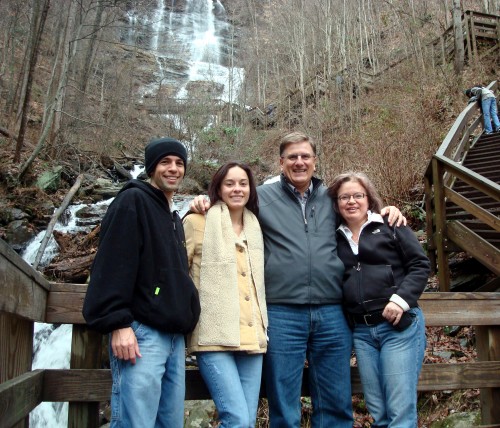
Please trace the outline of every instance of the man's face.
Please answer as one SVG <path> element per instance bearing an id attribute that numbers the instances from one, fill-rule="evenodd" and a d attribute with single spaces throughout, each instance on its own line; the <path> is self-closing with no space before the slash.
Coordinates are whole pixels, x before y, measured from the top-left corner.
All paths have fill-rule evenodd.
<path id="1" fill-rule="evenodd" d="M 302 142 L 298 143 L 293 143 L 288 145 L 282 154 L 280 160 L 281 169 L 287 179 L 299 192 L 304 193 L 308 188 L 315 170 L 316 160 L 313 150 L 309 142 Z"/>
<path id="2" fill-rule="evenodd" d="M 180 157 L 173 155 L 167 155 L 158 162 L 151 177 L 151 184 L 155 187 L 163 191 L 169 199 L 173 196 L 174 192 L 178 190 L 184 176 L 185 170 L 184 162 Z"/>

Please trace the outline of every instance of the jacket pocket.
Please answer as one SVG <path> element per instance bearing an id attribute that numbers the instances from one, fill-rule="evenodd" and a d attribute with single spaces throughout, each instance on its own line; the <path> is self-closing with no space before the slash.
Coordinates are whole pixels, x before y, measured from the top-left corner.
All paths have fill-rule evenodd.
<path id="1" fill-rule="evenodd" d="M 189 276 L 180 269 L 172 268 L 160 270 L 158 281 L 153 284 L 150 293 L 151 304 L 149 313 L 144 314 L 148 319 L 150 325 L 155 326 L 163 331 L 186 334 L 192 331 L 198 321 L 200 313 L 200 306 L 198 292 L 193 282 Z"/>

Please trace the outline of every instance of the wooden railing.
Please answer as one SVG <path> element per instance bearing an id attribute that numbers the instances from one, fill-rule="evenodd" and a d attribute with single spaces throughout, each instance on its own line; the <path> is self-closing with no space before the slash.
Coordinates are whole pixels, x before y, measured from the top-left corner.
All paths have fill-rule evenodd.
<path id="1" fill-rule="evenodd" d="M 477 103 L 471 103 L 464 109 L 455 122 L 431 161 L 425 175 L 425 195 L 428 253 L 434 268 L 438 273 L 441 291 L 449 291 L 451 284 L 448 257 L 449 253 L 460 249 L 467 252 L 483 264 L 496 275 L 500 275 L 500 251 L 472 231 L 459 221 L 447 221 L 446 214 L 446 202 L 451 201 L 476 220 L 485 224 L 496 232 L 500 231 L 500 222 L 498 217 L 475 203 L 465 198 L 453 190 L 453 184 L 458 179 L 462 180 L 479 192 L 500 202 L 500 185 L 478 174 L 462 165 L 470 146 L 476 142 L 478 138 L 474 134 L 481 135 L 482 118 Z M 494 91 L 499 87 L 495 80 L 487 87 Z"/>
<path id="2" fill-rule="evenodd" d="M 109 370 L 101 369 L 102 336 L 87 329 L 81 314 L 82 305 L 87 285 L 49 283 L 14 252 L 5 242 L 0 240 L 0 427 L 24 427 L 30 411 L 42 402 L 69 402 L 69 427 L 97 427 L 99 402 L 108 400 L 111 392 L 111 378 Z M 500 344 L 500 293 L 429 293 L 423 295 L 420 302 L 426 317 L 427 325 L 435 326 L 454 325 L 476 325 L 476 342 L 479 360 L 474 362 L 457 364 L 425 364 L 420 377 L 418 389 L 424 391 L 482 388 L 482 423 L 500 424 L 500 408 L 494 405 L 500 395 L 500 358 L 498 351 Z M 62 323 L 73 324 L 70 370 L 43 369 L 31 371 L 34 322 Z M 210 396 L 197 369 L 188 369 L 186 373 L 186 400 L 206 399 Z M 352 367 L 353 392 L 360 393 L 361 389 L 357 368 Z M 306 370 L 303 386 L 303 396 L 309 395 Z"/>
<path id="3" fill-rule="evenodd" d="M 467 10 L 462 16 L 462 26 L 464 38 L 465 51 L 469 64 L 473 61 L 479 60 L 485 56 L 490 54 L 496 50 L 500 50 L 500 16 Z M 453 61 L 455 48 L 454 33 L 453 25 L 451 26 L 429 45 L 431 49 L 431 57 L 433 65 L 443 64 Z M 479 49 L 478 44 L 478 40 L 486 40 L 490 42 L 488 47 L 484 49 Z"/>

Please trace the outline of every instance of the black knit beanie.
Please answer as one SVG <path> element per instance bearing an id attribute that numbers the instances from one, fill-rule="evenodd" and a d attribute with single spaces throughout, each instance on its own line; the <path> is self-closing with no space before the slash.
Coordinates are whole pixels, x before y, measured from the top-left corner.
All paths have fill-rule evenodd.
<path id="1" fill-rule="evenodd" d="M 153 172 L 156 166 L 161 159 L 168 155 L 173 155 L 177 156 L 183 160 L 185 169 L 187 166 L 187 151 L 183 144 L 173 138 L 165 137 L 164 138 L 154 139 L 149 142 L 145 149 L 145 164 L 146 172 L 148 176 Z"/>

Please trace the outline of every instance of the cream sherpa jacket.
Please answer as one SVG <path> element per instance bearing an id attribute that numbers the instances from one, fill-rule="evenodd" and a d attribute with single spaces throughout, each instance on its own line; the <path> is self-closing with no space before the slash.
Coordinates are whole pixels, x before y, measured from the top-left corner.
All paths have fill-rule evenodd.
<path id="1" fill-rule="evenodd" d="M 245 228 L 239 237 L 233 231 L 227 206 L 223 203 L 217 203 L 208 212 L 206 218 L 202 215 L 192 214 L 184 218 L 184 225 L 190 274 L 199 291 L 201 307 L 200 319 L 194 331 L 188 338 L 188 352 L 213 351 L 245 351 L 253 353 L 262 353 L 266 351 L 267 345 L 266 330 L 268 326 L 264 284 L 264 250 L 261 230 L 257 219 L 250 211 L 245 209 L 243 223 Z"/>

